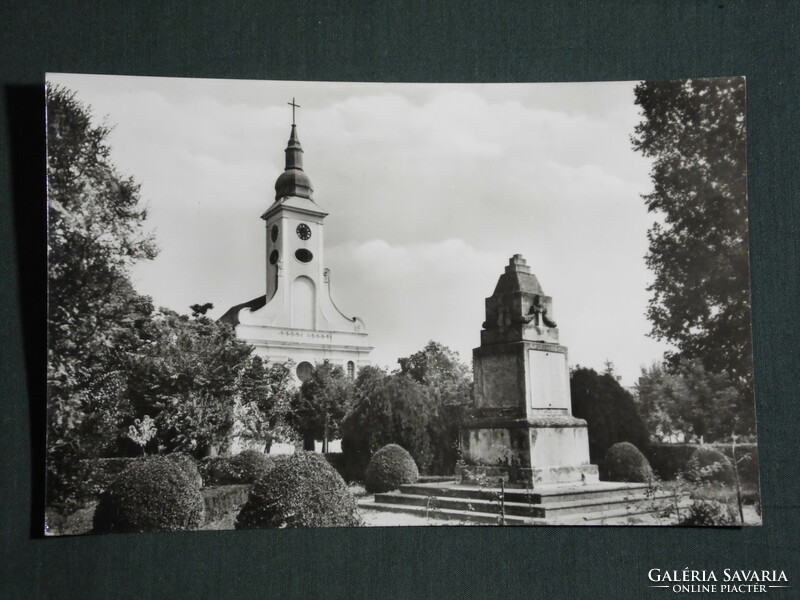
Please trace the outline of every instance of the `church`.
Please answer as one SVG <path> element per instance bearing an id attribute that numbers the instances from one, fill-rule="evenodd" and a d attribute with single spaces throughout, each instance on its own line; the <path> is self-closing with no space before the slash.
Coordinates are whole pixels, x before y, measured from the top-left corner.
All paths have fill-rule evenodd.
<path id="1" fill-rule="evenodd" d="M 333 302 L 331 291 L 331 273 L 324 261 L 324 219 L 328 214 L 314 199 L 311 181 L 303 168 L 303 152 L 293 118 L 290 136 L 285 152 L 285 170 L 276 180 L 274 201 L 261 216 L 265 224 L 266 236 L 265 295 L 232 307 L 219 319 L 234 326 L 236 336 L 254 346 L 255 352 L 269 363 L 293 363 L 296 382 L 305 381 L 311 374 L 315 363 L 327 360 L 342 367 L 352 380 L 361 367 L 369 364 L 370 347 L 364 322 L 359 317 L 346 315 Z"/>

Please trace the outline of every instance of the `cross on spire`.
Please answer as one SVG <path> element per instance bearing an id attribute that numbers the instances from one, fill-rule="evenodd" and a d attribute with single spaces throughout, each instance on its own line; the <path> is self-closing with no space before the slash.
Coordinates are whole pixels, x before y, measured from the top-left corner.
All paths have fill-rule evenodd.
<path id="1" fill-rule="evenodd" d="M 301 107 L 295 103 L 295 98 L 293 97 L 291 102 L 287 103 L 288 104 L 292 106 L 292 125 L 295 125 L 295 109 Z"/>

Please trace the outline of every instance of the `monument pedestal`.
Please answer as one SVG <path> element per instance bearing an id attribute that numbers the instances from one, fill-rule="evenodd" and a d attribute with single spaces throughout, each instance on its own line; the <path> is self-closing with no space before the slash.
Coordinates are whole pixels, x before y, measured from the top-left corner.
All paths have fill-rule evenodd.
<path id="1" fill-rule="evenodd" d="M 597 467 L 589 462 L 587 422 L 572 416 L 566 348 L 558 344 L 558 329 L 552 318 L 552 299 L 546 295 L 520 255 L 514 255 L 490 298 L 486 299 L 486 318 L 481 335 L 481 346 L 473 351 L 475 404 L 459 430 L 463 463 L 454 482 L 429 481 L 403 485 L 398 490 L 359 500 L 362 509 L 411 514 L 418 518 L 433 518 L 488 524 L 525 525 L 662 524 L 666 514 L 669 524 L 678 523 L 679 513 L 692 501 L 671 491 L 655 491 L 646 483 L 599 482 Z"/>
<path id="2" fill-rule="evenodd" d="M 587 422 L 572 416 L 566 348 L 558 344 L 558 329 L 552 318 L 552 299 L 544 294 L 538 281 L 520 255 L 515 255 L 500 278 L 492 296 L 486 299 L 486 319 L 481 336 L 481 346 L 473 351 L 475 390 L 474 405 L 461 429 L 462 468 L 460 475 L 465 482 L 495 483 L 501 478 L 510 485 L 531 486 L 554 484 L 594 483 L 599 480 L 597 467 L 589 463 Z"/>
<path id="3" fill-rule="evenodd" d="M 495 484 L 501 479 L 507 484 L 525 487 L 554 484 L 598 482 L 599 478 L 597 466 L 589 464 L 587 430 L 585 421 L 569 416 L 554 416 L 535 419 L 475 419 L 465 424 L 462 429 L 462 456 L 465 463 L 461 472 L 461 480 L 466 483 L 484 482 Z"/>

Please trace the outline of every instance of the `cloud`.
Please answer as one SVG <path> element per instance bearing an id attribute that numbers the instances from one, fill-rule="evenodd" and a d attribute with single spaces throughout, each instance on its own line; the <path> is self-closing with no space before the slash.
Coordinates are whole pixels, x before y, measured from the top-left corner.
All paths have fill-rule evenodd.
<path id="1" fill-rule="evenodd" d="M 264 223 L 258 217 L 272 201 L 274 180 L 281 173 L 290 120 L 287 100 L 295 96 L 301 106 L 297 117 L 306 170 L 315 188 L 315 200 L 331 215 L 325 220 L 326 260 L 332 270 L 335 301 L 346 312 L 364 317 L 371 332 L 377 361 L 388 365 L 434 338 L 459 350 L 466 361 L 478 341 L 484 301 L 513 253 L 523 254 L 554 301 L 564 343 L 570 347 L 570 360 L 599 368 L 606 357 L 616 362 L 627 383 L 633 383 L 640 364 L 659 358 L 664 347 L 645 337 L 648 272 L 642 260 L 647 248 L 646 231 L 652 220 L 639 196 L 649 190 L 649 162 L 631 150 L 629 136 L 638 119 L 631 83 L 454 85 L 264 82 L 63 75 L 49 77 L 72 88 L 115 126 L 110 138 L 114 163 L 141 183 L 162 254 L 154 261 L 135 268 L 136 285 L 159 303 L 184 312 L 191 303 L 213 301 L 216 316 L 232 305 L 265 293 Z"/>

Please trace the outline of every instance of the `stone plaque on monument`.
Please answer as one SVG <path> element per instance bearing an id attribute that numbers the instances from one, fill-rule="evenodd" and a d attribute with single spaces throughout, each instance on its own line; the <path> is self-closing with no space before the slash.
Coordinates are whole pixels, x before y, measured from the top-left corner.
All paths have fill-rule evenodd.
<path id="1" fill-rule="evenodd" d="M 475 403 L 461 430 L 462 456 L 466 464 L 462 474 L 468 481 L 484 478 L 501 478 L 508 483 L 521 485 L 590 483 L 598 481 L 598 468 L 589 463 L 588 431 L 586 421 L 573 417 L 571 411 L 566 347 L 559 345 L 557 323 L 553 320 L 552 298 L 545 295 L 539 282 L 521 255 L 515 255 L 510 260 L 491 297 L 486 299 L 486 317 L 481 334 L 481 346 L 473 350 L 475 385 Z"/>

